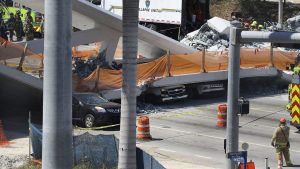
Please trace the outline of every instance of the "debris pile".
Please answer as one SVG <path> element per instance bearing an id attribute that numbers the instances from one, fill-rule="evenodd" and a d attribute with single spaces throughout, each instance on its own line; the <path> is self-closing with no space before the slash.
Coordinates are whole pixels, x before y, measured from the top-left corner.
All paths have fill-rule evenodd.
<path id="1" fill-rule="evenodd" d="M 180 42 L 199 50 L 206 49 L 209 51 L 222 51 L 228 48 L 229 46 L 229 33 L 230 25 L 229 21 L 219 18 L 215 17 L 207 21 L 200 29 L 190 33 L 186 35 L 186 37 Z M 247 48 L 265 48 L 270 46 L 270 44 L 268 43 L 249 43 L 245 44 L 242 44 L 242 47 Z M 266 30 L 268 31 L 272 30 L 273 31 L 275 30 L 274 25 L 273 23 L 270 23 L 269 28 L 268 26 Z M 300 17 L 299 19 L 299 25 L 300 23 Z"/>
<path id="2" fill-rule="evenodd" d="M 212 48 L 218 50 L 222 50 L 228 48 L 228 44 L 229 45 L 227 37 L 221 35 L 215 30 L 208 26 L 207 22 L 206 24 L 202 25 L 200 29 L 189 34 L 184 38 L 181 42 L 198 50 L 202 50 L 204 48 Z"/>
<path id="3" fill-rule="evenodd" d="M 300 32 L 300 15 L 297 15 L 297 16 L 290 18 L 286 21 L 287 27 L 286 29 L 290 31 L 293 31 Z"/>
<path id="4" fill-rule="evenodd" d="M 97 67 L 97 65 L 101 65 L 99 64 L 101 63 L 99 59 L 95 57 L 93 57 L 86 60 L 80 59 L 82 58 L 77 58 L 74 60 L 73 67 L 73 73 L 76 73 L 80 78 L 84 78 L 91 74 Z"/>
<path id="5" fill-rule="evenodd" d="M 157 113 L 161 111 L 162 109 L 161 107 L 153 105 L 153 104 L 144 103 L 142 102 L 138 102 L 137 105 L 137 110 L 138 114 L 148 114 Z"/>

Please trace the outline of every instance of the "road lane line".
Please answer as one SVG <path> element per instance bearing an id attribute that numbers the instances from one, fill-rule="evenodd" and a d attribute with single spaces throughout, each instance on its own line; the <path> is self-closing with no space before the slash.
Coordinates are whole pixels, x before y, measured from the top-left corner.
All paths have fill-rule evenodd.
<path id="1" fill-rule="evenodd" d="M 213 159 L 210 157 L 198 155 L 194 155 L 197 157 L 207 159 Z"/>
<path id="2" fill-rule="evenodd" d="M 265 110 L 258 108 L 250 108 L 250 110 L 255 110 L 269 113 L 280 114 L 289 116 L 291 115 L 287 112 L 282 112 L 280 111 L 284 111 L 286 110 L 282 109 L 278 111 Z"/>
<path id="3" fill-rule="evenodd" d="M 195 133 L 181 130 L 169 128 L 165 128 L 158 126 L 150 126 L 153 128 L 163 129 L 172 131 L 179 132 L 187 134 L 195 134 L 201 136 L 209 137 L 212 138 L 219 139 L 223 140 L 225 138 L 220 137 L 207 135 L 203 134 Z"/>
<path id="4" fill-rule="evenodd" d="M 158 150 L 165 151 L 175 153 L 176 151 L 165 149 L 161 148 Z"/>
<path id="5" fill-rule="evenodd" d="M 246 125 L 242 127 L 263 127 L 275 129 L 279 126 L 272 126 L 264 125 L 256 123 L 251 123 L 251 125 Z M 298 134 L 297 135 L 299 134 L 295 132 L 297 132 L 297 130 L 294 130 L 290 129 L 290 134 Z"/>
<path id="6" fill-rule="evenodd" d="M 194 133 L 181 130 L 173 129 L 169 128 L 165 128 L 158 126 L 152 126 L 150 127 L 155 128 L 167 130 L 178 132 L 189 134 L 194 134 L 194 135 L 206 137 L 216 139 L 222 140 L 226 139 L 224 137 L 220 137 L 208 135 L 203 134 L 199 133 Z M 251 145 L 253 145 L 261 147 L 270 148 L 274 149 L 274 147 L 260 144 L 250 142 L 246 141 L 250 146 Z M 292 152 L 300 153 L 300 150 L 294 150 L 290 149 L 291 153 Z M 239 141 L 239 143 L 244 143 L 245 141 Z"/>

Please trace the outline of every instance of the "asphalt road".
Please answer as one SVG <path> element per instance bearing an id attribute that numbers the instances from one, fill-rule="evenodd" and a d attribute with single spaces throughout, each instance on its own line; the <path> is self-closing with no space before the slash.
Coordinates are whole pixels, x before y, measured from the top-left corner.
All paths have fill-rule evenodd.
<path id="1" fill-rule="evenodd" d="M 214 168 L 224 169 L 226 165 L 226 160 L 224 152 L 223 143 L 226 133 L 226 129 L 222 128 L 216 127 L 217 115 L 217 104 L 225 102 L 225 99 L 200 99 L 183 101 L 163 106 L 161 112 L 150 115 L 150 126 L 151 134 L 154 140 L 146 142 L 139 142 L 138 146 L 145 150 L 152 155 L 163 164 L 166 168 L 175 169 L 186 169 L 193 168 L 197 169 Z M 284 117 L 290 120 L 290 116 L 284 109 L 287 99 L 287 94 L 281 94 L 269 96 L 250 98 L 250 115 L 240 117 L 239 140 L 241 150 L 241 144 L 246 141 L 249 145 L 248 156 L 248 160 L 252 160 L 255 164 L 256 168 L 263 169 L 265 164 L 265 158 L 269 158 L 269 165 L 272 169 L 277 167 L 277 162 L 275 156 L 275 150 L 270 144 L 273 131 L 278 125 L 278 118 Z M 300 168 L 300 135 L 295 127 L 291 127 L 290 141 L 291 143 L 291 158 L 294 164 L 299 165 L 292 168 Z"/>

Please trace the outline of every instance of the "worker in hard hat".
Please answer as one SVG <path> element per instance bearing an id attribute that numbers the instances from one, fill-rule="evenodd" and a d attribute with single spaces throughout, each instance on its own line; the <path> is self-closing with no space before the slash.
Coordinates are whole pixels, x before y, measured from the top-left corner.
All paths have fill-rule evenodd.
<path id="1" fill-rule="evenodd" d="M 250 26 L 251 26 L 251 30 L 256 31 L 257 31 L 257 21 L 253 21 Z"/>
<path id="2" fill-rule="evenodd" d="M 9 37 L 10 41 L 13 41 L 14 32 L 15 26 L 16 21 L 13 13 L 10 13 L 10 17 L 6 23 L 8 31 L 9 31 Z"/>
<path id="3" fill-rule="evenodd" d="M 262 31 L 264 29 L 263 25 L 259 24 L 261 25 L 258 25 L 258 31 Z"/>
<path id="4" fill-rule="evenodd" d="M 290 148 L 289 135 L 290 128 L 286 125 L 286 119 L 284 118 L 280 118 L 280 122 L 279 127 L 276 128 L 273 134 L 271 145 L 276 148 L 276 152 L 278 163 L 278 169 L 281 169 L 283 164 L 283 159 L 282 155 L 284 156 L 286 163 L 287 166 L 293 166 L 292 161 L 291 163 L 289 149 Z"/>
<path id="5" fill-rule="evenodd" d="M 247 23 L 244 23 L 244 29 L 249 30 L 250 28 L 250 27 L 249 23 L 245 22 Z"/>

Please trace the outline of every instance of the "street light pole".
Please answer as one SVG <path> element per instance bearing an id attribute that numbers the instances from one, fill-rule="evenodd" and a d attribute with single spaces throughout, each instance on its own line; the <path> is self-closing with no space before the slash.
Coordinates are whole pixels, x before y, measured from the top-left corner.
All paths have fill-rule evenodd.
<path id="1" fill-rule="evenodd" d="M 282 29 L 283 27 L 283 2 L 284 1 L 280 0 L 278 2 L 278 24 L 277 25 L 278 29 Z"/>
<path id="2" fill-rule="evenodd" d="M 72 140 L 72 102 L 72 73 L 71 69 L 72 65 L 71 46 L 71 20 L 72 0 L 45 0 L 45 46 L 44 44 L 45 61 L 43 95 L 43 136 L 42 157 L 43 161 L 42 166 L 43 169 L 71 169 L 73 165 Z"/>
<path id="3" fill-rule="evenodd" d="M 225 152 L 237 152 L 238 150 L 239 132 L 238 126 L 239 122 L 238 115 L 238 104 L 239 92 L 240 70 L 240 43 L 239 41 L 240 29 L 236 27 L 238 26 L 239 22 L 233 22 L 230 29 L 229 55 L 228 76 L 228 91 L 227 106 L 228 104 L 227 118 L 226 139 L 227 139 L 226 143 L 227 151 Z M 227 169 L 234 169 L 235 167 L 235 162 L 228 159 L 227 162 Z"/>

